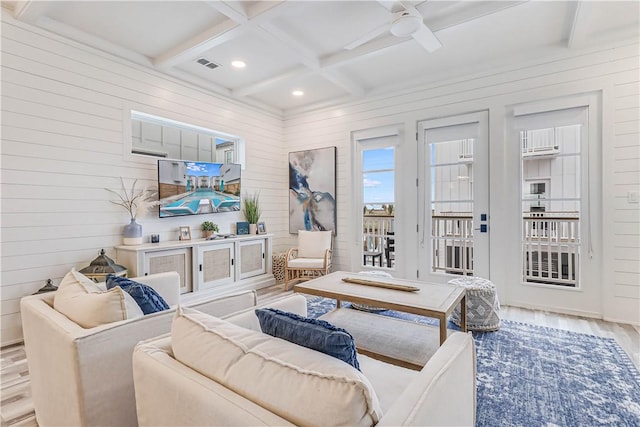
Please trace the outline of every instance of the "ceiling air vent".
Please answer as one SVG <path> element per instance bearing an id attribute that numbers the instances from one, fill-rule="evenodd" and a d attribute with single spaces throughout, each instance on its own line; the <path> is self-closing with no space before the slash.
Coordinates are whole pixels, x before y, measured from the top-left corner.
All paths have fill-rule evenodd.
<path id="1" fill-rule="evenodd" d="M 219 67 L 220 65 L 208 60 L 209 59 L 204 58 L 200 58 L 196 60 L 196 62 L 210 69 L 214 69 Z"/>

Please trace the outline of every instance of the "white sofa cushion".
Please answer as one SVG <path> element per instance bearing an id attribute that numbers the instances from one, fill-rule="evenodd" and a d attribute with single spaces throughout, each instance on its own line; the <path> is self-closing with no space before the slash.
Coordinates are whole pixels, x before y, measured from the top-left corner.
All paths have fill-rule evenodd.
<path id="1" fill-rule="evenodd" d="M 96 284 L 88 278 L 75 270 L 71 270 L 62 280 L 54 297 L 54 309 L 63 314 L 83 328 L 91 328 L 109 323 L 143 316 L 143 312 L 133 298 L 120 288 L 114 288 L 108 291 L 104 291 Z"/>
<path id="2" fill-rule="evenodd" d="M 324 259 L 325 253 L 326 250 L 331 248 L 331 241 L 332 231 L 311 231 L 299 230 L 298 243 L 298 258 L 320 258 Z"/>
<path id="3" fill-rule="evenodd" d="M 376 424 L 382 415 L 379 401 L 368 379 L 360 372 L 348 364 L 325 354 L 258 332 L 246 329 L 188 308 L 178 307 L 172 326 L 172 348 L 176 360 L 231 389 L 237 393 L 297 425 L 361 425 L 370 426 Z"/>

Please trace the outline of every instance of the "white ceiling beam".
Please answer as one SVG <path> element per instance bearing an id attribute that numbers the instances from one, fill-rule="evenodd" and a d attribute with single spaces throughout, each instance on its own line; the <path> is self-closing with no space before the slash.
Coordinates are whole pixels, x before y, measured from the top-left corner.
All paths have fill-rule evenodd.
<path id="1" fill-rule="evenodd" d="M 364 96 L 365 90 L 362 86 L 353 81 L 342 74 L 335 70 L 330 70 L 324 69 L 319 71 L 319 73 L 322 77 L 340 87 L 352 95 L 357 96 Z"/>
<path id="2" fill-rule="evenodd" d="M 265 37 L 266 37 L 277 43 L 286 47 L 290 53 L 294 53 L 303 64 L 313 70 L 318 70 L 320 67 L 320 61 L 314 52 L 289 34 L 272 24 L 265 22 L 255 29 Z"/>
<path id="3" fill-rule="evenodd" d="M 156 67 L 165 69 L 194 58 L 216 46 L 220 45 L 240 36 L 250 29 L 255 29 L 257 25 L 265 19 L 281 14 L 287 5 L 285 1 L 275 2 L 260 2 L 248 11 L 248 20 L 242 17 L 247 14 L 242 12 L 230 2 L 218 5 L 216 1 L 207 3 L 227 16 L 232 15 L 233 17 L 199 34 L 156 57 L 153 62 Z"/>
<path id="4" fill-rule="evenodd" d="M 288 8 L 292 7 L 292 3 L 285 0 L 279 1 L 259 1 L 247 10 L 250 21 L 258 25 L 272 20 L 282 15 Z"/>
<path id="5" fill-rule="evenodd" d="M 575 8 L 573 12 L 573 18 L 567 40 L 567 47 L 571 49 L 583 47 L 588 37 L 588 30 L 592 7 L 586 2 L 579 0 L 569 7 L 573 6 Z"/>
<path id="6" fill-rule="evenodd" d="M 327 68 L 331 68 L 359 60 L 369 55 L 376 54 L 385 49 L 414 40 L 410 38 L 399 38 L 392 35 L 388 35 L 369 42 L 350 50 L 344 50 L 327 56 L 322 59 L 321 64 L 323 69 Z"/>
<path id="7" fill-rule="evenodd" d="M 15 5 L 13 11 L 13 16 L 18 20 L 29 23 L 34 24 L 38 21 L 38 19 L 44 16 L 50 5 L 48 1 L 42 1 L 20 0 Z"/>
<path id="8" fill-rule="evenodd" d="M 158 56 L 153 61 L 155 66 L 161 68 L 168 68 L 176 65 L 182 62 L 188 61 L 213 48 L 214 47 L 233 39 L 244 33 L 246 29 L 245 25 L 240 25 L 230 20 L 226 20 L 220 24 L 201 33 L 181 43 L 177 46 Z"/>
<path id="9" fill-rule="evenodd" d="M 205 3 L 214 9 L 226 16 L 233 21 L 240 24 L 248 21 L 249 17 L 241 4 L 236 2 L 222 1 L 206 1 Z"/>

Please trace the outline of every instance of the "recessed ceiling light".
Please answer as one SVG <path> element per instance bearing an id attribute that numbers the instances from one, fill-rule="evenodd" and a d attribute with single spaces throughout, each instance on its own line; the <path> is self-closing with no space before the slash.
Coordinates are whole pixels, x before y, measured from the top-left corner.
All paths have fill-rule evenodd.
<path id="1" fill-rule="evenodd" d="M 246 63 L 243 61 L 239 60 L 235 60 L 231 62 L 231 65 L 236 68 L 242 68 L 246 67 Z"/>
<path id="2" fill-rule="evenodd" d="M 292 93 L 293 96 L 297 96 L 297 97 L 305 95 L 304 94 L 304 92 L 300 90 L 294 90 Z"/>

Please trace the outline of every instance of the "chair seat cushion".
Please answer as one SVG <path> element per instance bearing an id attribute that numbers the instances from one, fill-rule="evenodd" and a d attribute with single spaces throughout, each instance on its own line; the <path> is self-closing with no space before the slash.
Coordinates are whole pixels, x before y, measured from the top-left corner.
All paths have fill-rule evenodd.
<path id="1" fill-rule="evenodd" d="M 294 259 L 288 260 L 287 265 L 288 268 L 324 268 L 324 258 L 296 258 Z"/>
<path id="2" fill-rule="evenodd" d="M 75 270 L 71 270 L 62 280 L 54 297 L 54 309 L 63 314 L 83 328 L 91 328 L 105 324 L 134 318 L 142 316 L 143 312 L 131 296 L 120 288 L 115 288 L 105 292 L 96 284 L 88 278 Z"/>
<path id="3" fill-rule="evenodd" d="M 175 359 L 296 425 L 335 425 L 368 426 L 375 425 L 382 415 L 380 404 L 369 380 L 353 366 L 327 355 L 263 333 L 243 328 L 220 319 L 183 307 L 178 307 L 172 326 L 172 348 Z"/>
<path id="4" fill-rule="evenodd" d="M 329 355 L 337 358 L 351 365 L 359 370 L 356 348 L 353 338 L 345 329 L 339 328 L 323 320 L 307 318 L 291 313 L 272 308 L 255 309 L 262 332 Z"/>

